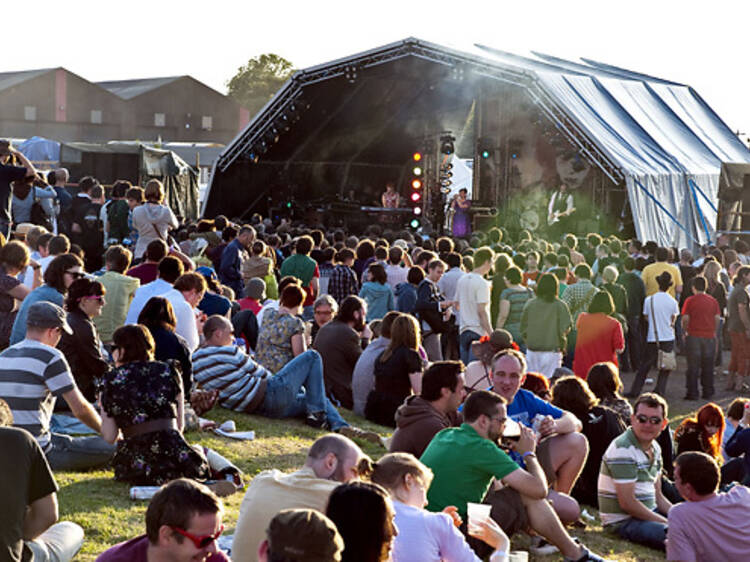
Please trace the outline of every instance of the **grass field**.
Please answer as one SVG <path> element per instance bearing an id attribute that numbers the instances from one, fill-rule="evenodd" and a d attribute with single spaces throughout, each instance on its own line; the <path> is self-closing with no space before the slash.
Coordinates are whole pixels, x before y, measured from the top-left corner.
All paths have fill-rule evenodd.
<path id="1" fill-rule="evenodd" d="M 74 521 L 85 529 L 86 540 L 77 560 L 90 561 L 109 546 L 145 532 L 144 517 L 147 502 L 131 501 L 128 496 L 129 485 L 113 481 L 112 470 L 84 473 L 55 473 L 60 488 L 59 497 L 61 519 Z M 219 422 L 229 419 L 235 420 L 238 430 L 255 430 L 256 440 L 249 442 L 237 442 L 206 433 L 191 432 L 186 435 L 189 442 L 202 444 L 218 451 L 234 462 L 245 474 L 247 481 L 262 470 L 273 468 L 291 472 L 304 463 L 307 448 L 321 432 L 312 429 L 297 421 L 288 420 L 280 421 L 234 413 L 216 407 L 204 416 Z M 624 561 L 640 561 L 665 560 L 661 553 L 611 538 L 597 526 L 590 526 L 584 531 L 572 531 L 592 550 L 613 560 Z M 680 399 L 670 399 L 670 416 L 672 428 L 699 406 L 701 402 L 685 402 Z M 226 513 L 224 521 L 228 533 L 233 533 L 243 493 L 238 493 L 224 500 Z M 684 360 L 680 358 L 680 369 L 671 378 L 667 395 L 680 398 L 684 395 Z M 372 424 L 344 410 L 345 416 L 350 423 L 385 434 L 387 429 Z M 723 392 L 724 378 L 717 377 L 717 395 L 715 400 L 724 409 L 735 395 Z M 363 449 L 375 459 L 384 454 L 384 450 L 366 442 L 359 442 Z M 528 538 L 517 534 L 513 539 L 513 549 L 526 549 Z M 559 560 L 558 555 L 543 557 L 530 556 L 530 560 Z M 632 375 L 624 375 L 624 382 L 627 388 Z"/>

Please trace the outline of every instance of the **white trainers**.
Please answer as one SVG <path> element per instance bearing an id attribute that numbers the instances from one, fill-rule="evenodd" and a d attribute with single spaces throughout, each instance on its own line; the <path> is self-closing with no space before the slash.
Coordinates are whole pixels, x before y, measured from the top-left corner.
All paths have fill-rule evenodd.
<path id="1" fill-rule="evenodd" d="M 543 538 L 539 536 L 532 537 L 532 540 L 529 549 L 529 551 L 533 554 L 541 556 L 546 555 L 550 555 L 559 552 L 559 549 L 554 545 L 548 542 Z"/>

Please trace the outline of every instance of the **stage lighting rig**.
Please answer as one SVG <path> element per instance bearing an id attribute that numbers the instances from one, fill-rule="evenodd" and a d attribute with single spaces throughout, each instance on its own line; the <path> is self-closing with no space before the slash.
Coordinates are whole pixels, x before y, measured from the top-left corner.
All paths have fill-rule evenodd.
<path id="1" fill-rule="evenodd" d="M 412 162 L 413 162 L 410 185 L 411 187 L 411 192 L 409 196 L 409 200 L 412 207 L 412 212 L 414 217 L 410 222 L 410 227 L 415 230 L 421 226 L 421 222 L 418 217 L 422 216 L 423 190 L 424 185 L 423 170 L 421 163 L 423 159 L 423 154 L 419 151 L 415 151 L 412 155 Z"/>
<path id="2" fill-rule="evenodd" d="M 455 140 L 455 136 L 448 134 L 443 134 L 440 138 L 440 150 L 441 154 L 448 155 L 452 155 L 455 151 L 454 144 Z"/>

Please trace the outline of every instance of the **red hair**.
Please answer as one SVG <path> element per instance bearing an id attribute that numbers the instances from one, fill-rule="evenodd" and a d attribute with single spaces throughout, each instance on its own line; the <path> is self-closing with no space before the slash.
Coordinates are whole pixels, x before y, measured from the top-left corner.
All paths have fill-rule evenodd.
<path id="1" fill-rule="evenodd" d="M 723 413 L 721 409 L 717 404 L 710 402 L 701 407 L 694 417 L 688 418 L 683 421 L 677 430 L 693 428 L 699 432 L 701 441 L 708 450 L 702 451 L 711 456 L 721 464 L 723 463 L 721 451 L 721 447 L 725 425 Z M 719 428 L 715 434 L 709 435 L 705 427 L 710 424 Z"/>

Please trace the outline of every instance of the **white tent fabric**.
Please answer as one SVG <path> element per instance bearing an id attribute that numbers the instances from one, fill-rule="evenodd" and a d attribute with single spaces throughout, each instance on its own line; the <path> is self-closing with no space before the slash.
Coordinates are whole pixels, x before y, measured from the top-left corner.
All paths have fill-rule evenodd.
<path id="1" fill-rule="evenodd" d="M 642 240 L 654 240 L 661 244 L 681 247 L 704 243 L 714 239 L 718 204 L 718 181 L 722 162 L 750 162 L 750 152 L 701 98 L 690 87 L 642 75 L 591 61 L 581 64 L 536 54 L 539 60 L 513 55 L 478 45 L 484 56 L 506 66 L 521 67 L 534 75 L 540 85 L 603 152 L 618 165 L 625 176 L 637 236 Z"/>

